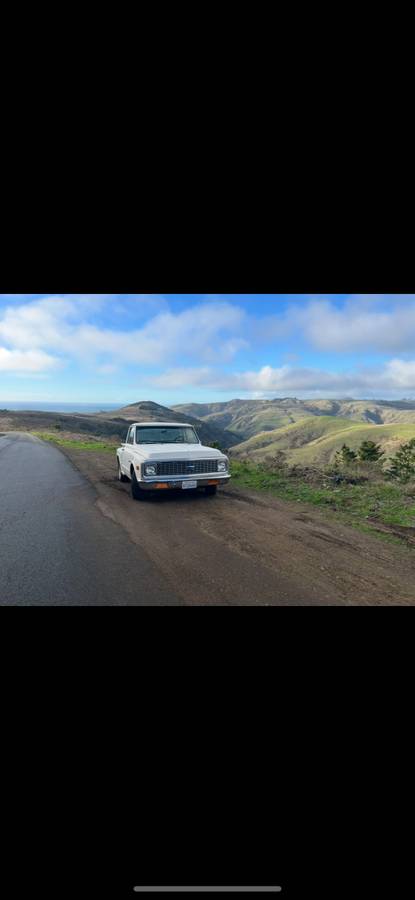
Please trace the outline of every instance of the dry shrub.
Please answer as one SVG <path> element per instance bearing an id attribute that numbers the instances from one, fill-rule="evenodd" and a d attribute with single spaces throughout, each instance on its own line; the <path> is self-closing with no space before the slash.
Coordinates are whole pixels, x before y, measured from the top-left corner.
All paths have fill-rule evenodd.
<path id="1" fill-rule="evenodd" d="M 282 451 L 276 451 L 274 454 L 266 456 L 263 463 L 265 467 L 269 472 L 274 473 L 280 473 L 285 471 L 288 467 L 286 454 Z"/>

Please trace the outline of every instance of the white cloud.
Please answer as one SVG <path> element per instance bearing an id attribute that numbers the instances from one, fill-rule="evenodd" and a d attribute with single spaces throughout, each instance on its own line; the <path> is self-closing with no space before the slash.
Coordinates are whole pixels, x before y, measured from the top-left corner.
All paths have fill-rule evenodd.
<path id="1" fill-rule="evenodd" d="M 312 299 L 304 306 L 293 304 L 281 315 L 272 315 L 255 323 L 254 332 L 257 339 L 264 341 L 280 341 L 297 334 L 315 349 L 328 352 L 367 352 L 392 353 L 413 351 L 415 340 L 415 295 L 352 295 L 341 308 L 327 298 Z"/>
<path id="2" fill-rule="evenodd" d="M 60 363 L 57 359 L 41 351 L 29 351 L 9 350 L 0 346 L 0 371 L 4 373 L 13 373 L 17 374 L 24 373 L 41 373 L 55 368 Z"/>
<path id="3" fill-rule="evenodd" d="M 179 368 L 171 369 L 160 375 L 148 377 L 143 381 L 152 386 L 159 388 L 175 388 L 200 386 L 222 390 L 228 390 L 228 380 L 229 376 L 223 375 L 222 378 L 216 370 L 209 367 L 203 367 L 199 368 Z"/>
<path id="4" fill-rule="evenodd" d="M 409 361 L 405 361 L 398 359 L 393 359 L 386 364 L 383 372 L 379 377 L 381 382 L 387 388 L 409 390 L 411 391 L 415 390 L 415 360 Z"/>
<path id="5" fill-rule="evenodd" d="M 158 388 L 171 389 L 196 387 L 225 392 L 241 392 L 259 396 L 292 395 L 296 393 L 300 396 L 314 395 L 329 396 L 361 395 L 378 397 L 394 393 L 415 392 L 415 361 L 406 361 L 395 359 L 377 368 L 363 368 L 341 372 L 333 372 L 310 368 L 294 367 L 287 365 L 277 368 L 266 366 L 257 371 L 250 371 L 238 373 L 221 373 L 210 367 L 171 369 L 162 375 L 147 379 L 147 383 Z"/>
<path id="6" fill-rule="evenodd" d="M 198 386 L 221 391 L 266 395 L 297 394 L 370 395 L 391 392 L 415 392 L 415 362 L 401 358 L 415 347 L 415 295 L 400 297 L 365 295 L 353 296 L 340 308 L 328 297 L 310 298 L 306 304 L 291 304 L 283 314 L 269 316 L 261 320 L 243 310 L 237 303 L 209 295 L 190 308 L 172 312 L 165 298 L 158 294 L 120 295 L 96 294 L 71 295 L 37 298 L 31 294 L 24 303 L 22 295 L 4 295 L 0 317 L 0 371 L 48 373 L 57 365 L 74 360 L 101 376 L 110 375 L 129 366 L 165 371 L 144 383 L 163 388 Z M 290 335 L 298 336 L 320 351 L 361 353 L 371 351 L 388 352 L 392 359 L 377 368 L 360 367 L 343 372 L 301 367 L 293 354 L 280 356 L 281 366 L 264 365 L 255 371 L 221 372 L 221 368 L 232 362 L 240 352 L 260 343 L 273 343 L 276 347 Z M 102 321 L 117 324 L 104 327 Z M 272 353 L 268 362 L 276 361 Z"/>
<path id="7" fill-rule="evenodd" d="M 315 349 L 326 352 L 355 352 L 400 353 L 413 351 L 415 340 L 415 295 L 361 294 L 351 296 L 340 306 L 327 296 L 311 297 L 301 304 L 292 301 L 285 310 L 256 319 L 252 317 L 250 327 L 250 338 L 256 344 L 272 343 L 279 344 L 296 337 Z"/>
<path id="8" fill-rule="evenodd" d="M 240 308 L 228 303 L 212 303 L 208 306 L 204 304 L 175 313 L 165 309 L 155 315 L 140 328 L 122 329 L 123 318 L 120 314 L 120 330 L 102 327 L 90 321 L 91 317 L 105 302 L 109 295 L 73 295 L 69 297 L 50 297 L 18 305 L 9 305 L 0 317 L 0 342 L 11 350 L 32 351 L 37 350 L 52 351 L 66 358 L 77 358 L 92 365 L 135 364 L 140 366 L 161 365 L 174 360 L 194 358 L 224 362 L 231 359 L 247 343 L 239 335 L 246 316 Z M 157 295 L 144 295 L 145 301 L 151 304 L 158 301 Z"/>

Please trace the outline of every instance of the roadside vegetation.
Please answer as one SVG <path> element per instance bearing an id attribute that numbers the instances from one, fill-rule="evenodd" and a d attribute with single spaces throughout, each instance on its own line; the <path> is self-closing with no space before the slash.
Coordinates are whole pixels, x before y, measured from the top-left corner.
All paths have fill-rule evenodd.
<path id="1" fill-rule="evenodd" d="M 116 449 L 117 444 L 110 444 L 103 441 L 93 440 L 88 441 L 82 437 L 78 439 L 73 437 L 68 437 L 62 436 L 59 432 L 55 434 L 48 432 L 31 432 L 37 437 L 45 441 L 53 443 L 59 446 L 80 450 L 106 453 L 110 453 L 114 454 Z"/>
<path id="2" fill-rule="evenodd" d="M 355 451 L 345 444 L 337 452 L 333 464 L 326 467 L 289 466 L 285 452 L 278 451 L 260 463 L 249 460 L 233 460 L 231 466 L 234 483 L 245 488 L 268 492 L 285 500 L 308 503 L 331 511 L 336 514 L 346 523 L 367 531 L 377 527 L 405 537 L 404 529 L 408 529 L 409 540 L 415 544 L 415 438 L 400 447 L 394 458 L 384 461 L 384 454 L 380 445 L 366 439 Z"/>

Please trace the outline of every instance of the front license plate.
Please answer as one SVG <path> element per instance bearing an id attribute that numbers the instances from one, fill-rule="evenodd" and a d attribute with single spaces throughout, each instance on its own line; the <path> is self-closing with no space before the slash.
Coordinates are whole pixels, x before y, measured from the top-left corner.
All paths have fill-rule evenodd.
<path id="1" fill-rule="evenodd" d="M 182 487 L 184 490 L 187 489 L 196 489 L 198 485 L 198 483 L 195 479 L 195 481 L 186 481 L 182 483 Z"/>

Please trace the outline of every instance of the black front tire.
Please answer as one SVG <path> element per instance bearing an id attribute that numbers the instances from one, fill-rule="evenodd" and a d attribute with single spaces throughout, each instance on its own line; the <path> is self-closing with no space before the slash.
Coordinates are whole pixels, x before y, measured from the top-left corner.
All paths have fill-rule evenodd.
<path id="1" fill-rule="evenodd" d="M 135 474 L 134 470 L 132 470 L 131 481 L 131 488 L 132 496 L 135 501 L 142 501 L 144 498 L 144 492 L 141 488 Z"/>
<path id="2" fill-rule="evenodd" d="M 206 487 L 205 490 L 207 496 L 215 496 L 217 493 L 217 486 L 215 485 L 210 485 Z"/>
<path id="3" fill-rule="evenodd" d="M 118 479 L 121 483 L 125 483 L 129 480 L 121 471 L 120 463 L 118 463 Z"/>

